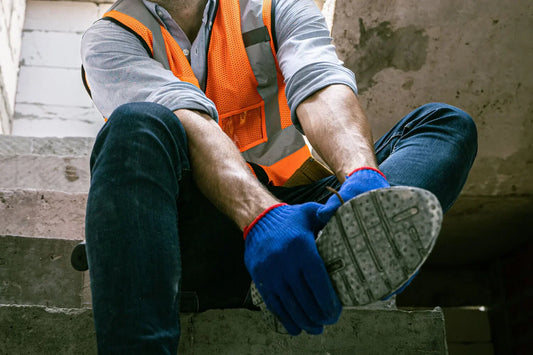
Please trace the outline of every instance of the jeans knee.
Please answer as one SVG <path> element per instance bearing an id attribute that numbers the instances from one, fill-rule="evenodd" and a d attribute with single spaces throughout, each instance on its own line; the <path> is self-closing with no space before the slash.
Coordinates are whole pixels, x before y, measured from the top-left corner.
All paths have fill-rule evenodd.
<path id="1" fill-rule="evenodd" d="M 123 129 L 131 129 L 135 130 L 135 128 L 150 129 L 157 129 L 161 125 L 166 126 L 173 131 L 177 131 L 183 135 L 185 132 L 180 122 L 171 110 L 157 103 L 145 102 L 137 102 L 124 104 L 115 109 L 109 118 L 106 125 L 113 126 L 119 126 Z"/>
<path id="2" fill-rule="evenodd" d="M 457 115 L 459 122 L 460 128 L 463 132 L 464 142 L 465 144 L 474 155 L 477 153 L 478 142 L 477 127 L 472 117 L 467 113 L 459 109 L 455 109 L 457 110 Z"/>
<path id="3" fill-rule="evenodd" d="M 462 110 L 456 107 L 450 105 L 446 105 L 445 108 L 451 112 L 451 115 L 455 118 L 453 123 L 455 130 L 453 131 L 457 132 L 457 137 L 462 140 L 460 143 L 466 153 L 470 154 L 473 160 L 477 153 L 477 127 L 474 120 L 469 114 Z"/>
<path id="4" fill-rule="evenodd" d="M 137 156 L 144 159 L 151 159 L 148 155 L 152 155 L 158 152 L 164 152 L 176 162 L 181 160 L 183 167 L 188 168 L 188 148 L 186 132 L 180 121 L 172 111 L 159 104 L 146 102 L 124 104 L 115 109 L 98 135 L 96 139 L 91 160 L 91 167 L 101 152 L 108 156 L 111 151 L 116 158 L 121 157 Z"/>
<path id="5" fill-rule="evenodd" d="M 131 141 L 142 135 L 149 134 L 164 140 L 166 135 L 173 143 L 178 144 L 182 149 L 186 149 L 187 145 L 186 131 L 179 120 L 173 112 L 164 106 L 155 103 L 145 102 L 132 103 L 124 104 L 115 109 L 104 126 L 97 139 L 104 138 L 123 139 Z"/>
<path id="6" fill-rule="evenodd" d="M 422 109 L 432 113 L 431 116 L 435 119 L 441 121 L 443 126 L 445 126 L 453 137 L 457 144 L 461 146 L 464 152 L 469 154 L 474 158 L 477 153 L 477 127 L 472 117 L 463 110 L 451 105 L 443 103 L 431 103 L 420 107 Z"/>

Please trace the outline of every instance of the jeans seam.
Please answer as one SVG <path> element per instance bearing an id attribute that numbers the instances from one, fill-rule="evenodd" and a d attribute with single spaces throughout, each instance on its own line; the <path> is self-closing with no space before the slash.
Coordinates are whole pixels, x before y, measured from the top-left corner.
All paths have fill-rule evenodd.
<path id="1" fill-rule="evenodd" d="M 383 144 L 381 144 L 379 149 L 375 151 L 376 156 L 378 154 L 386 148 L 392 140 L 398 137 L 401 137 L 402 135 L 402 133 L 398 133 L 400 132 L 392 134 Z"/>
<path id="2" fill-rule="evenodd" d="M 391 149 L 391 154 L 395 153 L 396 151 L 397 145 L 400 140 L 404 135 L 405 133 L 409 131 L 408 127 L 406 126 L 403 131 L 402 133 L 397 136 L 397 140 L 394 143 Z"/>

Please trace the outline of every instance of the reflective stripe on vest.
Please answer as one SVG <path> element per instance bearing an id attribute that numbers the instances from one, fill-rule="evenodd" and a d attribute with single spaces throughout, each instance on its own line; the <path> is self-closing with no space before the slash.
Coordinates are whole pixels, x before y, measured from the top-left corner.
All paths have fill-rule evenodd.
<path id="1" fill-rule="evenodd" d="M 207 70 L 206 96 L 215 103 L 219 116 L 219 125 L 238 147 L 246 161 L 259 166 L 265 171 L 271 183 L 278 186 L 282 186 L 311 155 L 309 150 L 302 136 L 292 124 L 285 94 L 284 80 L 274 53 L 271 26 L 271 0 L 219 0 L 217 12 L 212 28 L 207 59 Z M 120 0 L 103 16 L 132 32 L 143 41 L 148 53 L 181 80 L 200 86 L 187 59 L 179 46 L 162 24 L 144 5 L 141 0 Z"/>

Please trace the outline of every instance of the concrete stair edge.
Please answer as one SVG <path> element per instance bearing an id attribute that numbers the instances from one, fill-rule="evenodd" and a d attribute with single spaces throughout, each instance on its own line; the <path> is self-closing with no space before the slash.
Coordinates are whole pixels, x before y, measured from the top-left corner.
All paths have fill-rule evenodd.
<path id="1" fill-rule="evenodd" d="M 89 156 L 95 139 L 92 137 L 30 137 L 22 136 L 0 135 L 0 155 L 36 155 L 69 156 L 73 157 L 80 156 Z"/>
<path id="2" fill-rule="evenodd" d="M 443 313 L 440 308 L 426 311 L 378 310 L 345 310 L 337 324 L 326 327 L 323 335 L 313 336 L 305 334 L 295 337 L 279 334 L 267 329 L 261 318 L 261 313 L 242 309 L 220 310 L 212 310 L 196 314 L 181 314 L 181 323 L 180 354 L 270 354 L 274 353 L 295 354 L 322 354 L 326 353 L 343 354 L 363 353 L 368 354 L 447 354 L 446 348 Z M 0 304 L 0 353 L 49 354 L 70 354 L 75 353 L 96 354 L 92 313 L 90 309 L 83 308 L 78 309 L 53 308 L 42 306 L 21 306 Z"/>

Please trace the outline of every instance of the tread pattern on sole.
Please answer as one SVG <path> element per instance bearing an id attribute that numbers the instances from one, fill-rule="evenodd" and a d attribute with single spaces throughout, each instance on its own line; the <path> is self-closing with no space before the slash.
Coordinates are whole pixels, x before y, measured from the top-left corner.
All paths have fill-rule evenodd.
<path id="1" fill-rule="evenodd" d="M 409 280 L 420 268 L 432 251 L 440 231 L 443 215 L 439 200 L 429 191 L 413 187 L 398 186 L 384 189 L 379 189 L 362 194 L 342 205 L 318 236 L 316 241 L 318 250 L 324 262 L 334 288 L 343 306 L 364 306 L 377 301 L 391 294 Z M 254 304 L 262 309 L 265 320 L 272 328 L 281 333 L 286 333 L 285 329 L 273 314 L 268 311 L 257 289 L 252 282 L 251 293 Z"/>

